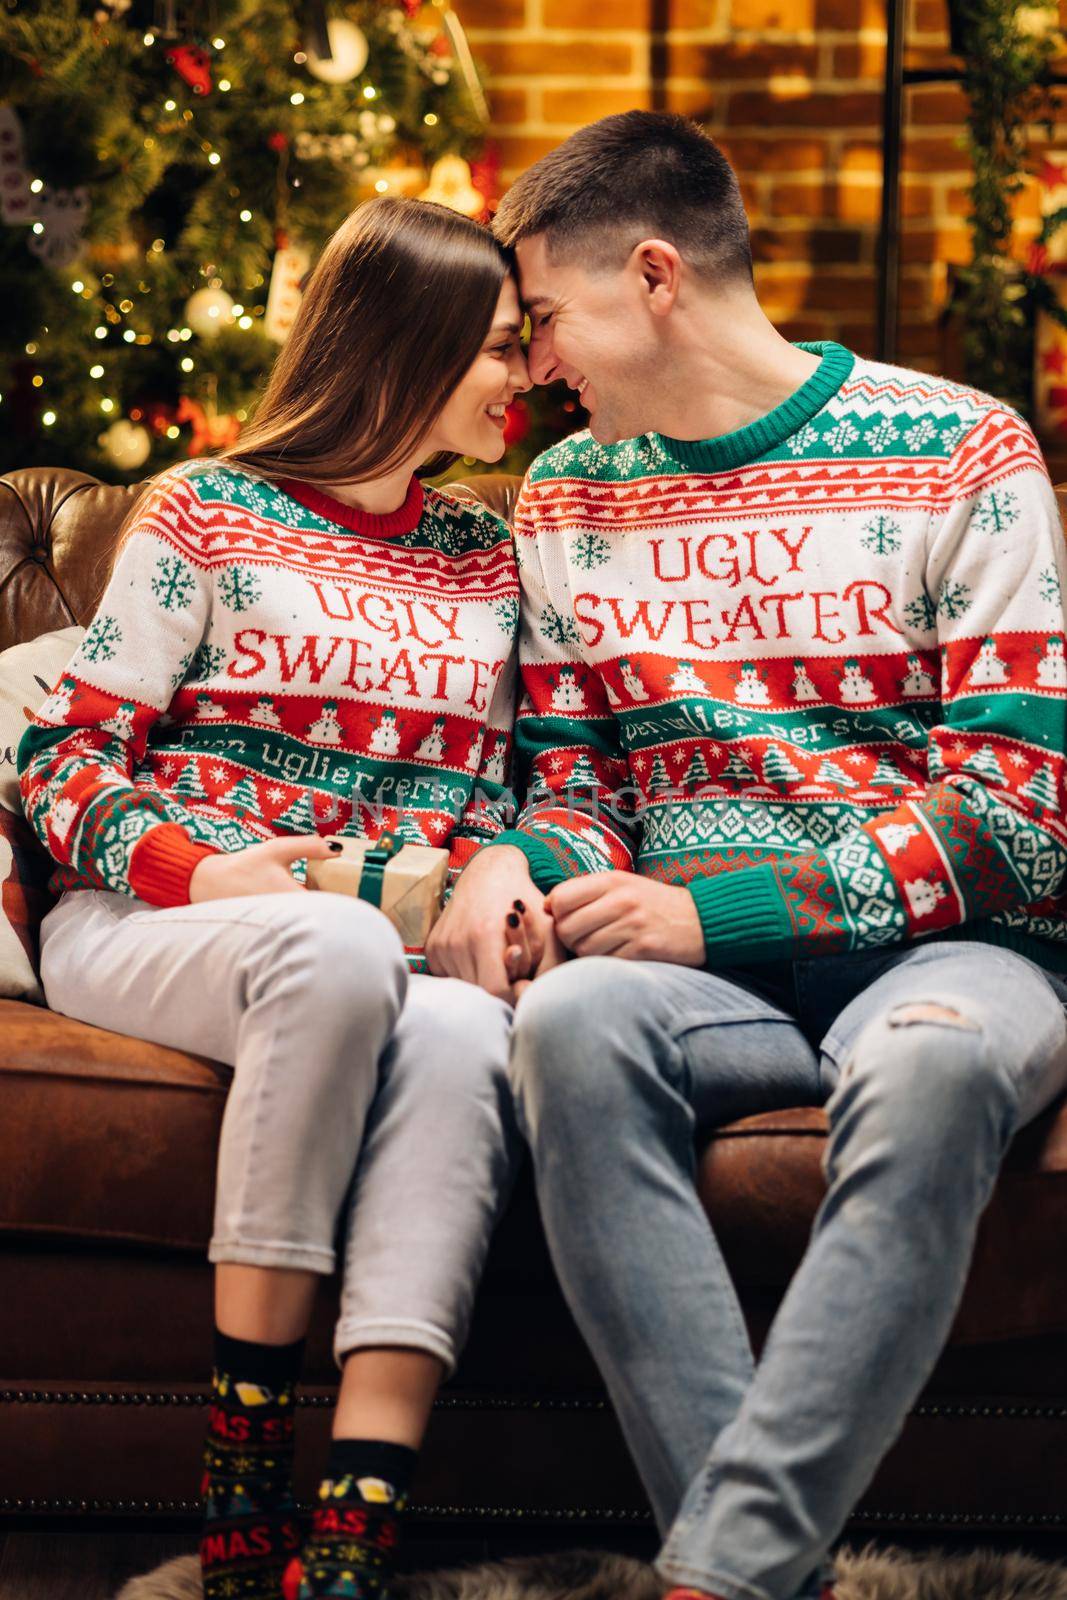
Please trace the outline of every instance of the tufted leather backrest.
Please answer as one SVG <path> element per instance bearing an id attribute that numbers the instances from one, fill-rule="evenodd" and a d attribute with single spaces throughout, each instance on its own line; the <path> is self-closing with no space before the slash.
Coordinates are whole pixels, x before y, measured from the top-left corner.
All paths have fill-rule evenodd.
<path id="1" fill-rule="evenodd" d="M 106 582 L 115 536 L 138 486 L 110 486 L 89 475 L 60 468 L 31 468 L 0 475 L 0 650 L 73 622 L 86 625 L 93 615 Z M 451 492 L 482 501 L 512 522 L 520 477 L 492 473 L 448 485 Z M 1067 533 L 1067 485 L 1061 485 L 1056 492 Z"/>
<path id="2" fill-rule="evenodd" d="M 29 468 L 0 475 L 0 651 L 53 629 L 76 623 L 87 625 L 94 613 L 107 580 L 116 534 L 139 486 L 111 486 L 87 474 L 60 468 Z M 449 492 L 480 500 L 511 521 L 521 477 L 493 473 L 449 485 Z"/>

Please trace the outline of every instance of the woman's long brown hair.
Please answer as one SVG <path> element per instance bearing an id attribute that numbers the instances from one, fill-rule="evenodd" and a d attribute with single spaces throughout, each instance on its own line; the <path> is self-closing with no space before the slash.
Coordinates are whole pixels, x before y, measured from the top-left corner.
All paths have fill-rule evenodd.
<path id="1" fill-rule="evenodd" d="M 385 474 L 415 450 L 477 355 L 488 332 L 511 258 L 486 229 L 441 205 L 417 200 L 381 197 L 359 206 L 328 241 L 307 285 L 296 321 L 275 363 L 253 423 L 218 458 L 272 477 L 293 476 L 314 483 L 357 483 Z M 427 477 L 444 470 L 456 457 L 439 455 L 420 469 Z"/>
<path id="2" fill-rule="evenodd" d="M 328 240 L 307 283 L 296 319 L 271 371 L 254 416 L 235 443 L 212 457 L 272 480 L 290 477 L 325 486 L 366 481 L 391 471 L 413 454 L 480 351 L 492 322 L 500 290 L 511 267 L 511 255 L 487 229 L 441 205 L 412 199 L 379 197 L 356 208 Z M 143 500 L 170 468 L 146 480 L 124 519 L 114 548 L 116 555 Z M 436 476 L 457 458 L 440 453 L 419 467 L 420 475 Z"/>

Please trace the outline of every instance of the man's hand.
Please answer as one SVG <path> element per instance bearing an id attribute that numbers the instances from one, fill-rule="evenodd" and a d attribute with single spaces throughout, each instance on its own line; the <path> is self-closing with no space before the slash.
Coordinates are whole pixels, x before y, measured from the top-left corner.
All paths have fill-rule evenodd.
<path id="1" fill-rule="evenodd" d="M 295 881 L 289 869 L 298 858 L 325 859 L 331 854 L 328 839 L 315 835 L 277 838 L 233 852 L 220 853 L 202 858 L 192 872 L 189 883 L 190 903 L 240 896 L 285 892 L 306 892 L 305 886 Z"/>
<path id="2" fill-rule="evenodd" d="M 512 1003 L 516 996 L 505 964 L 503 939 L 500 930 L 516 899 L 540 913 L 545 897 L 533 886 L 524 852 L 509 844 L 480 849 L 461 873 L 449 901 L 430 933 L 426 946 L 427 966 L 434 975 L 456 977 L 476 985 Z"/>
<path id="3" fill-rule="evenodd" d="M 706 955 L 703 934 L 695 903 L 686 889 L 664 884 L 627 872 L 607 871 L 575 877 L 554 888 L 545 901 L 560 941 L 577 956 L 610 955 L 628 959 L 655 960 L 696 967 L 704 966 Z"/>

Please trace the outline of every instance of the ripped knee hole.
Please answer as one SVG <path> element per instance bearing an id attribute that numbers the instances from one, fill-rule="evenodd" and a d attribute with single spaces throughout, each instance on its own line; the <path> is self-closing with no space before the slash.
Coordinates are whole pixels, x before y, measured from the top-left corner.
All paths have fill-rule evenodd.
<path id="1" fill-rule="evenodd" d="M 887 1021 L 890 1027 L 904 1027 L 916 1024 L 927 1023 L 974 1032 L 981 1032 L 980 1025 L 954 1008 L 934 1002 L 910 1002 L 895 1007 L 888 1015 Z"/>

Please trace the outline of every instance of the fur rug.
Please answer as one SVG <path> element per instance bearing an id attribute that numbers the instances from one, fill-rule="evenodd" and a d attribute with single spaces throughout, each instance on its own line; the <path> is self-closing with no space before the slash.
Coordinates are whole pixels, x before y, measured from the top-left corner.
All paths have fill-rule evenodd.
<path id="1" fill-rule="evenodd" d="M 964 1555 L 934 1551 L 915 1554 L 891 1547 L 868 1546 L 857 1552 L 843 1548 L 836 1553 L 836 1600 L 1067 1600 L 1067 1568 L 1042 1562 L 1024 1554 L 980 1550 Z M 665 1587 L 648 1565 L 623 1556 L 596 1551 L 567 1551 L 553 1554 L 517 1557 L 475 1566 L 397 1577 L 390 1587 L 391 1600 L 660 1600 Z M 179 1557 L 125 1584 L 115 1600 L 202 1600 L 199 1561 L 195 1555 Z"/>

